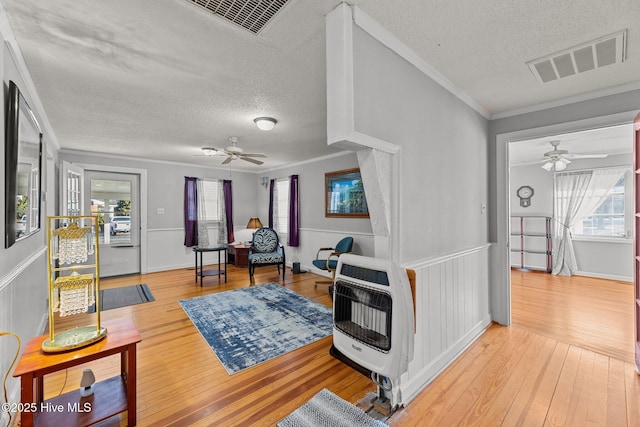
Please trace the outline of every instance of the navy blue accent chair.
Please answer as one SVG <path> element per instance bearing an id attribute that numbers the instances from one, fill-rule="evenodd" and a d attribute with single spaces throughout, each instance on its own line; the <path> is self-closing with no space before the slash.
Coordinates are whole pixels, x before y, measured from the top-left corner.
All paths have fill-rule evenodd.
<path id="1" fill-rule="evenodd" d="M 254 271 L 255 267 L 273 265 L 277 265 L 278 269 L 278 274 L 280 274 L 280 266 L 282 266 L 282 279 L 284 282 L 285 276 L 285 252 L 283 246 L 279 241 L 279 237 L 273 228 L 263 227 L 255 231 L 250 249 L 249 248 L 248 256 L 250 283 L 254 284 Z"/>
<path id="2" fill-rule="evenodd" d="M 316 259 L 312 261 L 313 265 L 318 268 L 332 273 L 332 281 L 325 280 L 315 282 L 315 288 L 319 284 L 333 284 L 339 256 L 344 253 L 351 253 L 352 251 L 354 239 L 351 237 L 345 237 L 336 244 L 335 248 L 331 247 L 321 248 L 317 251 Z M 326 258 L 320 258 L 320 253 L 331 252 Z"/>

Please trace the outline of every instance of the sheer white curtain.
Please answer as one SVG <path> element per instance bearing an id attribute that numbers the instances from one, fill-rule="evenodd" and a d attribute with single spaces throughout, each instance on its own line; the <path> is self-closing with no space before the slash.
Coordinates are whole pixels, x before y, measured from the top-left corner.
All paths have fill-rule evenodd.
<path id="1" fill-rule="evenodd" d="M 217 195 L 218 199 L 218 211 L 219 223 L 217 237 L 217 242 L 219 245 L 223 245 L 227 243 L 227 230 L 226 209 L 224 201 L 224 190 L 223 181 L 219 179 L 218 184 L 218 190 Z"/>
<path id="2" fill-rule="evenodd" d="M 273 229 L 279 234 L 280 234 L 279 229 L 279 224 L 278 195 L 279 197 L 278 190 L 278 180 L 276 180 L 275 183 L 273 193 L 273 201 L 274 199 L 273 208 Z"/>
<path id="3" fill-rule="evenodd" d="M 554 218 L 555 222 L 553 267 L 552 274 L 570 276 L 578 270 L 571 234 L 571 228 L 589 214 L 601 204 L 618 181 L 625 173 L 628 168 L 608 168 L 589 171 L 563 173 L 555 175 L 555 197 Z"/>
<path id="4" fill-rule="evenodd" d="M 198 247 L 209 247 L 209 240 L 207 226 L 207 217 L 205 205 L 205 193 L 204 182 L 202 179 L 198 179 L 197 184 L 197 191 L 198 223 Z"/>

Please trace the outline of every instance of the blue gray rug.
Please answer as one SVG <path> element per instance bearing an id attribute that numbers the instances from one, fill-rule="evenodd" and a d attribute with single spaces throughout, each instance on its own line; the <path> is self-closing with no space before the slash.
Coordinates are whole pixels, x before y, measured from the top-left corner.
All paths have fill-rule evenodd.
<path id="1" fill-rule="evenodd" d="M 255 286 L 178 301 L 186 313 L 230 375 L 326 337 L 332 333 L 332 309 L 298 294 L 280 285 L 270 283 L 265 285 Z"/>
<path id="2" fill-rule="evenodd" d="M 154 297 L 147 284 L 137 284 L 139 285 L 134 285 L 117 288 L 112 288 L 100 290 L 100 310 L 103 311 L 127 306 L 140 304 L 155 301 Z M 88 312 L 91 313 L 95 312 L 95 303 L 88 308 Z"/>

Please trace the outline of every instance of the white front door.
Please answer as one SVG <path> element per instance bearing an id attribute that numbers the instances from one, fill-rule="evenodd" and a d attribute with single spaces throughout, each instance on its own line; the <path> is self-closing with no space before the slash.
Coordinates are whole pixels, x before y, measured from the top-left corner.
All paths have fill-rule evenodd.
<path id="1" fill-rule="evenodd" d="M 99 238 L 99 249 L 100 277 L 106 277 L 140 273 L 140 176 L 136 174 L 85 170 L 84 188 L 85 202 L 85 213 L 99 216 L 100 231 Z"/>

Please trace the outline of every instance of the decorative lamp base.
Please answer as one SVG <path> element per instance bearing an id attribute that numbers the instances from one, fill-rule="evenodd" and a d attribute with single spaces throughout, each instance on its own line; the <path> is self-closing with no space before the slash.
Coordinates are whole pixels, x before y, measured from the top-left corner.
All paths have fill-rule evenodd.
<path id="1" fill-rule="evenodd" d="M 100 340 L 106 337 L 107 331 L 105 327 L 98 328 L 95 326 L 88 326 L 80 327 L 68 330 L 55 335 L 53 340 L 50 338 L 46 339 L 42 344 L 42 351 L 48 353 L 55 353 L 68 351 L 87 346 Z"/>

